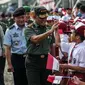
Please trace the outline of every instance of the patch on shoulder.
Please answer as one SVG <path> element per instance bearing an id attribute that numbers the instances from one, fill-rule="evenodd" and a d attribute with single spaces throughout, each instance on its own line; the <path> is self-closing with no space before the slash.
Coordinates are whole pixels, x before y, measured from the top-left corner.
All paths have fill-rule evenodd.
<path id="1" fill-rule="evenodd" d="M 33 28 L 34 24 L 35 23 L 32 23 L 28 25 L 29 30 L 31 28 Z"/>
<path id="2" fill-rule="evenodd" d="M 12 29 L 16 26 L 13 25 L 8 28 L 11 29 Z"/>

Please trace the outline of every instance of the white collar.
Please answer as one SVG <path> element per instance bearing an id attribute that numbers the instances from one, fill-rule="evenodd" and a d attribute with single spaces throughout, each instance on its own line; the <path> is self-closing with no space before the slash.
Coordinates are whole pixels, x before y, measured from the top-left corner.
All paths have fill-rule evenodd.
<path id="1" fill-rule="evenodd" d="M 14 23 L 15 28 L 17 29 L 21 28 L 16 24 L 18 23 Z M 27 27 L 26 23 L 25 22 L 25 27 Z"/>
<path id="2" fill-rule="evenodd" d="M 18 27 L 17 23 L 14 23 L 15 28 L 18 29 L 19 29 L 19 25 Z"/>
<path id="3" fill-rule="evenodd" d="M 74 47 L 84 46 L 85 45 L 84 42 L 82 42 L 78 44 Z"/>

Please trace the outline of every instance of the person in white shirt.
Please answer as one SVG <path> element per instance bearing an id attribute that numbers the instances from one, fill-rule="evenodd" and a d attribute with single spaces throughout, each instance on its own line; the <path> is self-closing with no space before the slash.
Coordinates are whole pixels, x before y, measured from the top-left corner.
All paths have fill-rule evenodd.
<path id="1" fill-rule="evenodd" d="M 65 22 L 61 21 L 59 21 L 58 30 L 58 31 L 60 35 L 60 41 L 63 42 L 69 42 L 69 37 L 68 33 L 70 33 L 70 31 L 67 31 L 67 24 Z M 59 51 L 59 57 L 61 61 L 62 59 L 62 58 L 66 61 L 65 59 L 66 59 L 64 55 L 64 52 L 62 52 L 62 48 L 60 48 Z M 62 30 L 62 34 L 61 32 Z M 57 38 L 56 37 L 56 39 L 57 39 Z M 63 58 L 63 57 L 64 57 L 64 58 Z"/>
<path id="2" fill-rule="evenodd" d="M 60 68 L 63 69 L 68 69 L 69 73 L 70 76 L 74 76 L 75 75 L 80 78 L 83 80 L 81 81 L 85 81 L 85 43 L 83 42 L 85 38 L 85 30 L 84 32 L 85 28 L 85 24 L 84 26 L 82 23 L 80 23 L 76 26 L 75 27 L 75 42 L 71 43 L 61 42 L 60 45 L 62 47 L 62 51 L 69 53 L 68 54 L 68 64 L 60 64 Z M 70 81 L 72 80 L 69 80 L 68 85 L 74 85 L 76 84 L 72 84 L 74 83 Z"/>
<path id="3" fill-rule="evenodd" d="M 62 20 L 66 22 L 68 22 L 71 18 L 72 20 L 72 9 L 70 8 L 66 8 L 66 15 L 62 17 Z"/>

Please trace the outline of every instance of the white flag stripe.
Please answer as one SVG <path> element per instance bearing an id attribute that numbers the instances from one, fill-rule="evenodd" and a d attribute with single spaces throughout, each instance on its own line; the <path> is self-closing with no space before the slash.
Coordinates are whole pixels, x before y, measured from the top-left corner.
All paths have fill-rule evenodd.
<path id="1" fill-rule="evenodd" d="M 53 66 L 52 70 L 54 70 L 59 71 L 59 61 L 53 57 Z"/>
<path id="2" fill-rule="evenodd" d="M 60 84 L 61 81 L 63 76 L 55 76 L 55 81 L 54 79 L 53 84 Z"/>

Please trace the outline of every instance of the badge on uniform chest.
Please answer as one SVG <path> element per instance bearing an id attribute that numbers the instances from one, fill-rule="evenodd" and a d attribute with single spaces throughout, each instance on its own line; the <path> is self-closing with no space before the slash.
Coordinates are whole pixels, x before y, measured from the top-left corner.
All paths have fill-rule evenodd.
<path id="1" fill-rule="evenodd" d="M 13 37 L 19 37 L 18 33 L 15 32 L 13 35 Z"/>
<path id="2" fill-rule="evenodd" d="M 14 45 L 18 46 L 19 45 L 19 41 L 16 40 L 14 43 Z"/>
<path id="3" fill-rule="evenodd" d="M 39 56 L 42 58 L 43 58 L 46 56 L 44 55 Z"/>

